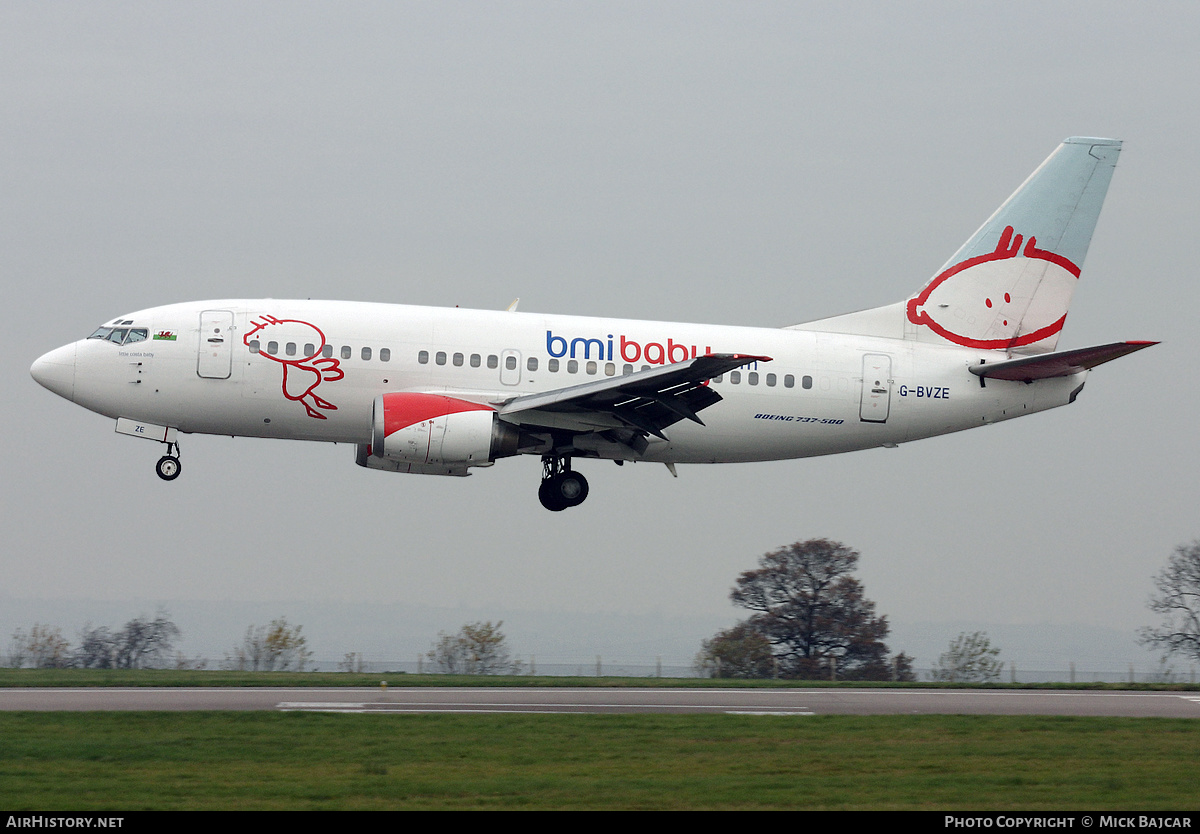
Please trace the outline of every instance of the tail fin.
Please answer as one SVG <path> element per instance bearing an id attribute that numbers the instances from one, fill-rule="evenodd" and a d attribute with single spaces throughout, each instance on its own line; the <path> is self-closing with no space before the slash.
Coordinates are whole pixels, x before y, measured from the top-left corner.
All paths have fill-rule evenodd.
<path id="1" fill-rule="evenodd" d="M 914 326 L 919 341 L 946 342 L 972 347 L 1034 354 L 1054 351 L 1122 144 L 1118 140 L 1077 137 L 1067 138 L 916 295 L 905 303 L 906 330 Z"/>

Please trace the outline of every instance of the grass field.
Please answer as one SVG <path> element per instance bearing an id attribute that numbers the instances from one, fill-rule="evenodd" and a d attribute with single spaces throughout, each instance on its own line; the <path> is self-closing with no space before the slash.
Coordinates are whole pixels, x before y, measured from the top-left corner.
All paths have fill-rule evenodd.
<path id="1" fill-rule="evenodd" d="M 0 810 L 279 809 L 705 809 L 1194 810 L 1200 803 L 1200 722 L 1184 720 L 968 716 L 851 716 L 373 715 L 208 712 L 204 713 L 0 713 Z"/>

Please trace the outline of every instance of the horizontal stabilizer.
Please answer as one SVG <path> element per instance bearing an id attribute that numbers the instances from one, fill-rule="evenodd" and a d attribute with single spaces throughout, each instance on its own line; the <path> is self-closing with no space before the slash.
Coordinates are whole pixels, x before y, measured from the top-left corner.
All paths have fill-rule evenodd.
<path id="1" fill-rule="evenodd" d="M 983 363 L 969 367 L 971 373 L 984 378 L 1030 382 L 1034 380 L 1072 375 L 1159 343 L 1152 341 L 1128 341 L 1055 353 L 1009 360 L 993 363 Z"/>

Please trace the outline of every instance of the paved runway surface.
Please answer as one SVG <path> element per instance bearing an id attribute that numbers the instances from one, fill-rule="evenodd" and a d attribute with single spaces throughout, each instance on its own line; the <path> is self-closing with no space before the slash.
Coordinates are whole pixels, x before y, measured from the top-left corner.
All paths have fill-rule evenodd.
<path id="1" fill-rule="evenodd" d="M 1200 692 L 1126 692 L 1011 690 L 822 689 L 481 688 L 394 688 L 210 688 L 84 688 L 0 689 L 0 710 L 73 711 L 96 710 L 303 710 L 378 713 L 418 712 L 493 713 L 685 713 L 809 715 L 832 714 L 961 714 L 1168 717 L 1200 718 Z"/>

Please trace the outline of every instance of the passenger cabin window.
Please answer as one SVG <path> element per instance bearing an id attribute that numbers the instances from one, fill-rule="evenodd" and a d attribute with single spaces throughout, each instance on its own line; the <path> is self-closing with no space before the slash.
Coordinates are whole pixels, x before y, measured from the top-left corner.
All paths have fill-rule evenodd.
<path id="1" fill-rule="evenodd" d="M 379 352 L 379 360 L 382 362 L 390 362 L 390 348 L 381 348 Z"/>
<path id="2" fill-rule="evenodd" d="M 351 346 L 345 345 L 340 348 L 340 355 L 342 359 L 350 359 L 352 355 L 352 351 Z"/>
<path id="3" fill-rule="evenodd" d="M 331 358 L 333 354 L 333 346 L 328 344 L 323 346 L 321 353 L 323 357 L 327 358 Z"/>
<path id="4" fill-rule="evenodd" d="M 443 351 L 438 351 L 435 356 L 435 361 L 437 365 L 445 365 L 447 361 L 447 354 Z"/>
<path id="5" fill-rule="evenodd" d="M 568 360 L 567 367 L 568 372 L 572 374 L 578 373 L 579 365 L 577 360 L 572 359 Z"/>
<path id="6" fill-rule="evenodd" d="M 310 343 L 306 343 L 304 347 L 304 351 L 303 355 L 306 357 L 311 357 L 316 353 L 316 349 L 314 344 Z"/>
<path id="7" fill-rule="evenodd" d="M 776 384 L 776 375 L 773 373 L 768 373 L 766 376 L 766 385 L 769 387 L 774 387 Z"/>
<path id="8" fill-rule="evenodd" d="M 558 358 L 550 358 L 548 361 L 548 370 L 553 373 L 558 373 L 560 365 Z"/>
<path id="9" fill-rule="evenodd" d="M 529 357 L 527 360 L 527 369 L 530 371 L 538 371 L 538 359 L 535 357 Z"/>
<path id="10" fill-rule="evenodd" d="M 488 355 L 487 360 L 487 368 L 493 370 L 498 368 L 498 359 L 497 355 Z"/>
<path id="11" fill-rule="evenodd" d="M 295 356 L 297 347 L 296 343 L 288 342 L 285 347 L 285 351 L 286 355 L 291 356 Z"/>
<path id="12" fill-rule="evenodd" d="M 510 355 L 505 358 L 505 368 L 508 370 L 515 370 L 517 367 L 517 360 L 515 356 Z"/>
<path id="13" fill-rule="evenodd" d="M 811 376 L 806 375 L 802 377 L 802 387 L 805 389 L 811 389 L 813 384 L 813 380 Z"/>
<path id="14" fill-rule="evenodd" d="M 257 340 L 252 340 L 248 345 L 249 351 L 253 354 L 259 353 L 260 348 L 260 342 Z"/>
<path id="15" fill-rule="evenodd" d="M 277 355 L 279 348 L 277 341 L 269 341 L 268 343 L 267 350 L 268 354 L 273 355 Z"/>
<path id="16" fill-rule="evenodd" d="M 370 360 L 372 355 L 372 349 L 369 347 L 363 347 L 361 350 L 361 358 L 364 360 Z"/>
<path id="17" fill-rule="evenodd" d="M 739 384 L 741 380 L 741 371 L 730 371 L 730 384 Z"/>
<path id="18" fill-rule="evenodd" d="M 418 360 L 419 364 L 428 364 L 429 360 L 429 352 L 426 350 L 421 350 L 418 354 Z"/>
<path id="19" fill-rule="evenodd" d="M 475 368 L 479 368 L 481 365 L 481 356 L 478 354 L 471 354 L 470 359 L 470 367 Z"/>

